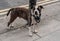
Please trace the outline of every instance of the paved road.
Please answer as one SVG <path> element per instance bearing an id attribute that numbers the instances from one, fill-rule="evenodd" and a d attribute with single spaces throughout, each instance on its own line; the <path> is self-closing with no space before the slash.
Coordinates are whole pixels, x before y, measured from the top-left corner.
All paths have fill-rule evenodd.
<path id="1" fill-rule="evenodd" d="M 9 17 L 6 19 L 2 19 L 4 18 L 0 19 L 0 41 L 60 41 L 60 2 L 57 3 L 56 3 L 49 5 L 43 7 L 46 9 L 43 10 L 41 18 L 41 21 L 38 26 L 38 31 L 39 29 L 38 33 L 33 35 L 33 37 L 28 37 L 28 29 L 24 28 L 22 28 L 15 30 L 11 31 L 13 30 L 9 31 L 6 30 L 7 26 L 6 27 Z M 22 19 L 17 18 L 14 23 L 13 23 L 15 27 L 19 27 L 27 23 L 26 22 L 26 21 Z"/>
<path id="2" fill-rule="evenodd" d="M 29 3 L 29 0 L 0 0 L 0 9 L 4 9 L 16 6 L 24 5 Z M 39 1 L 41 0 L 36 0 Z"/>

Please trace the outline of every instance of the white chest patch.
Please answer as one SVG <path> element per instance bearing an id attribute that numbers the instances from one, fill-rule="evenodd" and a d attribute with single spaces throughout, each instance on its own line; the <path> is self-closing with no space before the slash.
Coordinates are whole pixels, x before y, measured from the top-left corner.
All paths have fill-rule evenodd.
<path id="1" fill-rule="evenodd" d="M 36 22 L 33 16 L 32 17 L 32 24 L 36 24 Z"/>

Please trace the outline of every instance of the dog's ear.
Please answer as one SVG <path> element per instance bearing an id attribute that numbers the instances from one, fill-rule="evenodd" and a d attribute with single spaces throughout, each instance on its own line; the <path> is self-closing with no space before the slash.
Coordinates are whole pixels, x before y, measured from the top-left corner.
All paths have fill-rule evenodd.
<path id="1" fill-rule="evenodd" d="M 44 9 L 45 8 L 41 5 L 37 7 L 40 9 Z"/>
<path id="2" fill-rule="evenodd" d="M 39 5 L 37 9 L 40 11 L 45 8 L 41 5 L 40 6 Z"/>

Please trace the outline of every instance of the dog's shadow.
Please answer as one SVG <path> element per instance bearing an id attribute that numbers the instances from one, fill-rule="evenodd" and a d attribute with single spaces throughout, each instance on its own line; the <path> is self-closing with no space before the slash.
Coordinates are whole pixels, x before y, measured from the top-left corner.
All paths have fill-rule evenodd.
<path id="1" fill-rule="evenodd" d="M 23 28 L 29 29 L 25 27 L 28 26 L 26 24 L 20 27 L 15 27 L 17 28 L 11 27 L 10 29 L 6 28 L 0 32 L 0 35 L 6 33 L 19 29 L 23 29 L 21 28 L 25 29 Z"/>

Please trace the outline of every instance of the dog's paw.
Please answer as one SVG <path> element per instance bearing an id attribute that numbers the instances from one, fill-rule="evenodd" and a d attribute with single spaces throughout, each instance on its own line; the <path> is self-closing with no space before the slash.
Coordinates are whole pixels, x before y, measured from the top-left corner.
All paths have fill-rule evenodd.
<path id="1" fill-rule="evenodd" d="M 14 29 L 14 26 L 10 26 L 10 29 Z"/>
<path id="2" fill-rule="evenodd" d="M 33 33 L 38 33 L 38 31 L 36 30 L 34 30 Z"/>
<path id="3" fill-rule="evenodd" d="M 32 37 L 33 33 L 34 32 L 29 32 L 29 36 Z"/>
<path id="4" fill-rule="evenodd" d="M 34 35 L 30 33 L 29 36 L 30 37 L 32 37 Z"/>

